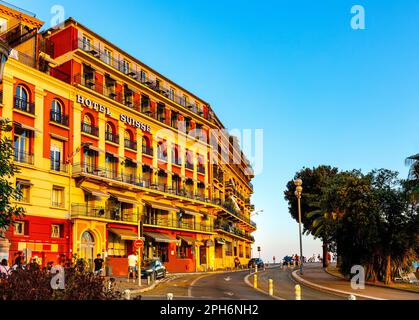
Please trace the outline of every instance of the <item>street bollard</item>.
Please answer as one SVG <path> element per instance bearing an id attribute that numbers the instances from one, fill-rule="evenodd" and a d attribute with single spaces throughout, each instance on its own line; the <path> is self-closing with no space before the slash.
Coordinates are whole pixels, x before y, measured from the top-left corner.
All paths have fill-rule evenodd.
<path id="1" fill-rule="evenodd" d="M 151 283 L 151 279 L 150 275 L 147 275 L 147 284 L 149 287 Z"/>
<path id="2" fill-rule="evenodd" d="M 356 300 L 356 296 L 355 296 L 351 294 L 351 295 L 348 296 L 348 300 Z"/>
<path id="3" fill-rule="evenodd" d="M 173 300 L 173 293 L 167 293 L 167 300 Z"/>
<path id="4" fill-rule="evenodd" d="M 124 294 L 125 300 L 131 300 L 131 291 L 128 289 L 124 291 Z"/>
<path id="5" fill-rule="evenodd" d="M 255 273 L 259 272 L 258 271 L 258 266 L 256 264 L 255 269 Z"/>
<path id="6" fill-rule="evenodd" d="M 273 296 L 273 280 L 271 279 L 269 279 L 269 295 L 272 296 Z"/>
<path id="7" fill-rule="evenodd" d="M 295 287 L 295 300 L 301 300 L 301 286 L 297 284 Z"/>
<path id="8" fill-rule="evenodd" d="M 257 288 L 258 284 L 258 278 L 257 274 L 254 274 L 254 288 Z"/>

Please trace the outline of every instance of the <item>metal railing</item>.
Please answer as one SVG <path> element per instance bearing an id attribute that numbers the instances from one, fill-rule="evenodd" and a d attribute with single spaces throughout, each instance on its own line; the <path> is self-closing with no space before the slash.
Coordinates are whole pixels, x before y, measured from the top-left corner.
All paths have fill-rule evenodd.
<path id="1" fill-rule="evenodd" d="M 188 163 L 190 162 L 186 161 L 185 166 L 185 168 L 190 170 L 194 170 L 194 164 L 192 163 Z"/>
<path id="2" fill-rule="evenodd" d="M 72 207 L 71 216 L 72 218 L 81 217 L 79 216 L 101 218 L 111 220 L 125 222 L 138 223 L 138 216 L 137 212 L 133 209 L 126 210 L 122 209 L 116 210 L 118 209 L 107 209 L 103 207 L 95 206 L 91 206 L 87 204 L 72 204 L 71 209 Z"/>
<path id="3" fill-rule="evenodd" d="M 81 125 L 81 130 L 84 134 L 85 133 L 98 137 L 99 135 L 99 128 L 91 125 L 91 124 L 86 123 L 82 122 Z"/>
<path id="4" fill-rule="evenodd" d="M 153 156 L 153 149 L 152 147 L 144 146 L 143 144 L 142 149 L 142 153 L 146 155 Z"/>
<path id="5" fill-rule="evenodd" d="M 28 164 L 33 165 L 34 163 L 34 155 L 29 153 L 18 150 L 14 150 L 14 161 L 20 163 Z"/>
<path id="6" fill-rule="evenodd" d="M 224 221 L 216 221 L 215 228 L 216 229 L 224 230 L 225 231 L 231 234 L 233 234 L 254 242 L 254 238 L 252 235 L 248 234 L 242 230 L 239 229 L 230 225 Z"/>
<path id="7" fill-rule="evenodd" d="M 197 168 L 197 172 L 203 174 L 205 174 L 205 166 L 201 165 L 198 165 Z"/>
<path id="8" fill-rule="evenodd" d="M 137 142 L 129 139 L 125 139 L 124 141 L 124 145 L 125 147 L 130 149 L 133 150 L 137 150 Z"/>
<path id="9" fill-rule="evenodd" d="M 156 218 L 148 216 L 143 216 L 143 223 L 146 224 L 155 226 L 175 228 L 182 229 L 192 230 L 196 231 L 213 232 L 214 229 L 213 226 L 203 223 L 187 221 L 182 221 L 182 219 Z"/>
<path id="10" fill-rule="evenodd" d="M 50 169 L 53 171 L 64 173 L 68 173 L 68 165 L 60 162 L 61 161 L 56 161 L 52 159 L 50 161 Z"/>
<path id="11" fill-rule="evenodd" d="M 50 121 L 61 125 L 68 126 L 69 122 L 69 118 L 68 115 L 63 115 L 62 113 L 58 112 L 51 111 L 50 114 Z"/>
<path id="12" fill-rule="evenodd" d="M 29 101 L 15 96 L 14 101 L 14 108 L 20 110 L 34 115 L 35 113 L 35 105 L 34 103 Z"/>
<path id="13" fill-rule="evenodd" d="M 106 131 L 105 134 L 105 140 L 116 144 L 119 144 L 119 136 L 118 134 L 114 134 L 113 132 Z"/>
<path id="14" fill-rule="evenodd" d="M 224 202 L 218 198 L 208 198 L 202 193 L 193 193 L 193 190 L 185 188 L 176 188 L 168 186 L 166 181 L 156 183 L 152 183 L 147 179 L 140 179 L 135 173 L 127 174 L 120 172 L 88 164 L 82 164 L 75 164 L 73 167 L 73 175 L 80 173 L 84 173 L 93 175 L 102 178 L 110 179 L 116 181 L 130 184 L 135 186 L 167 193 L 179 196 L 220 206 L 232 215 L 241 220 L 256 227 L 256 223 L 233 208 L 231 204 Z"/>
<path id="15" fill-rule="evenodd" d="M 136 65 L 137 64 L 130 63 L 128 67 L 125 60 L 115 58 L 105 54 L 105 50 L 90 43 L 83 41 L 83 38 L 78 38 L 78 48 L 92 55 L 103 62 L 107 64 L 116 70 L 121 72 L 154 91 L 162 95 L 181 106 L 187 108 L 199 116 L 207 120 L 213 120 L 210 116 L 210 112 L 204 112 L 204 108 L 198 108 L 194 102 L 185 101 L 183 96 L 173 93 L 169 87 L 161 85 L 158 81 L 153 80 L 148 77 L 145 77 L 145 74 L 141 72 L 141 67 Z"/>

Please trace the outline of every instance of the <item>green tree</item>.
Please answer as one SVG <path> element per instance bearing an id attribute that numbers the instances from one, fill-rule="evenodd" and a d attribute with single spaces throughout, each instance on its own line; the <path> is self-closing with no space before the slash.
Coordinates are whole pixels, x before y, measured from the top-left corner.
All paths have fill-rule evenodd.
<path id="1" fill-rule="evenodd" d="M 1 119 L 0 122 L 0 133 L 1 137 L 0 142 L 0 230 L 4 230 L 8 228 L 12 222 L 14 218 L 24 215 L 24 209 L 11 203 L 11 201 L 19 198 L 21 194 L 19 190 L 11 184 L 11 179 L 15 174 L 19 172 L 18 167 L 13 162 L 14 154 L 13 143 L 11 139 L 7 137 L 8 133 L 12 131 L 12 127 L 10 121 Z"/>
<path id="2" fill-rule="evenodd" d="M 320 214 L 321 208 L 319 202 L 319 198 L 321 197 L 324 187 L 328 185 L 329 181 L 338 174 L 338 169 L 330 166 L 325 166 L 324 165 L 314 168 L 304 168 L 296 173 L 293 180 L 290 180 L 287 184 L 287 188 L 284 193 L 285 199 L 288 203 L 289 212 L 294 219 L 298 222 L 298 211 L 297 200 L 295 194 L 295 189 L 294 180 L 298 178 L 302 179 L 303 183 L 303 190 L 301 200 L 301 218 L 304 229 L 303 233 L 312 235 L 319 238 L 323 241 L 323 266 L 327 267 L 327 253 L 332 244 L 328 233 L 329 229 L 322 223 L 320 224 L 319 216 L 314 214 L 315 213 Z"/>

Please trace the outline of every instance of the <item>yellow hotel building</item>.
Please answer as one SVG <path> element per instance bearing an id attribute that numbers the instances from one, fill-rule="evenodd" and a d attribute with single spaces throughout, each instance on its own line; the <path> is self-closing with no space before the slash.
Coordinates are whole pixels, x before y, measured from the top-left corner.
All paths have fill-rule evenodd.
<path id="1" fill-rule="evenodd" d="M 250 258 L 256 224 L 250 219 L 253 170 L 234 139 L 228 134 L 208 103 L 154 70 L 71 18 L 60 28 L 38 32 L 43 23 L 29 13 L 16 8 L 0 5 L 1 38 L 13 48 L 4 70 L 0 111 L 2 117 L 13 121 L 14 162 L 21 168 L 13 181 L 23 194 L 16 202 L 26 209 L 26 216 L 19 219 L 6 233 L 7 239 L 1 246 L 11 263 L 16 252 L 24 250 L 44 264 L 63 255 L 84 258 L 91 262 L 98 253 L 105 257 L 108 274 L 123 275 L 127 273 L 127 256 L 135 250 L 133 242 L 140 238 L 144 241 L 143 258 L 159 257 L 170 272 L 186 272 L 219 270 L 233 267 L 236 256 L 244 266 Z"/>

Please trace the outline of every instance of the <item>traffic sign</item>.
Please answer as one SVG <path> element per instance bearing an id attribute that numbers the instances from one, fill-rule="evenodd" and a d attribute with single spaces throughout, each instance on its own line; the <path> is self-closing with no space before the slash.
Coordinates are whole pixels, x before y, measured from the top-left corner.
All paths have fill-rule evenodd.
<path id="1" fill-rule="evenodd" d="M 138 249 L 143 247 L 144 243 L 143 240 L 139 239 L 137 240 L 135 240 L 134 243 L 134 247 Z"/>

